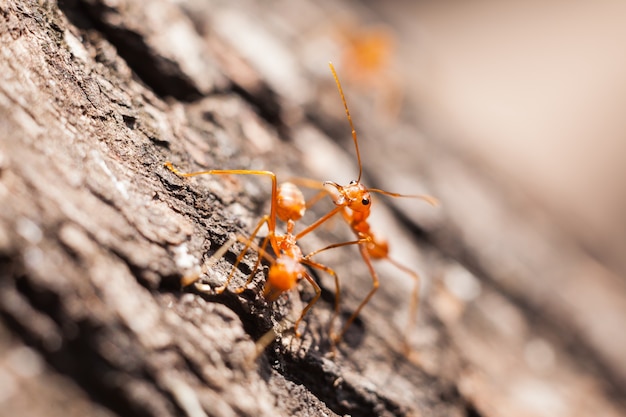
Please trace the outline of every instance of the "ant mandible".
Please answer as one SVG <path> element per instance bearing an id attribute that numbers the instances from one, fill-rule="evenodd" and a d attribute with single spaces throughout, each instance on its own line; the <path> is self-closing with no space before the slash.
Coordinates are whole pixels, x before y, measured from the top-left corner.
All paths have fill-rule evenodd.
<path id="1" fill-rule="evenodd" d="M 323 184 L 330 195 L 336 207 L 319 220 L 323 221 L 340 212 L 356 236 L 360 253 L 370 273 L 373 283 L 372 288 L 346 322 L 340 332 L 332 337 L 335 343 L 339 342 L 362 309 L 370 300 L 379 287 L 379 277 L 372 264 L 372 260 L 386 260 L 412 277 L 415 282 L 411 296 L 409 316 L 407 328 L 413 327 L 419 301 L 419 293 L 420 279 L 417 273 L 390 257 L 388 243 L 374 234 L 368 221 L 371 211 L 371 193 L 376 193 L 394 197 L 419 198 L 434 206 L 438 204 L 438 200 L 432 197 L 424 195 L 406 195 L 367 187 L 361 183 L 362 171 L 362 165 L 357 136 L 343 90 L 333 64 L 328 63 L 340 95 L 350 127 L 355 148 L 359 171 L 357 179 L 344 186 L 328 180 Z M 307 255 L 311 257 L 317 253 L 340 245 L 332 245 Z"/>
<path id="2" fill-rule="evenodd" d="M 338 315 L 340 295 L 338 276 L 333 269 L 310 259 L 312 254 L 305 256 L 296 242 L 321 225 L 326 218 L 321 219 L 302 230 L 298 234 L 294 234 L 296 222 L 305 214 L 307 204 L 301 191 L 295 184 L 288 182 L 278 184 L 276 175 L 272 171 L 250 170 L 210 170 L 184 173 L 175 168 L 170 161 L 163 164 L 175 174 L 181 177 L 191 177 L 201 175 L 226 175 L 233 174 L 267 176 L 271 178 L 272 185 L 270 214 L 262 217 L 249 237 L 239 235 L 226 243 L 213 254 L 211 259 L 215 260 L 224 255 L 228 249 L 238 241 L 246 245 L 238 256 L 225 283 L 214 290 L 218 295 L 226 290 L 229 285 L 240 262 L 251 247 L 257 251 L 259 255 L 255 265 L 245 284 L 233 291 L 240 294 L 252 281 L 263 257 L 270 262 L 267 280 L 264 286 L 263 295 L 268 301 L 273 302 L 283 293 L 295 287 L 300 280 L 305 279 L 314 289 L 315 295 L 305 307 L 294 324 L 295 337 L 300 337 L 299 324 L 307 313 L 320 298 L 321 290 L 319 286 L 306 270 L 305 265 L 326 272 L 334 278 L 336 289 L 334 317 Z M 268 233 L 259 247 L 253 241 L 265 223 L 268 228 Z M 276 233 L 277 218 L 286 223 L 286 233 L 282 234 Z M 199 277 L 192 280 L 185 280 L 184 286 L 193 284 Z M 268 242 L 274 254 L 270 255 L 267 250 Z M 340 246 L 357 243 L 356 241 L 336 245 Z M 196 284 L 197 289 L 204 290 L 204 286 Z M 316 250 L 313 254 L 320 253 Z"/>

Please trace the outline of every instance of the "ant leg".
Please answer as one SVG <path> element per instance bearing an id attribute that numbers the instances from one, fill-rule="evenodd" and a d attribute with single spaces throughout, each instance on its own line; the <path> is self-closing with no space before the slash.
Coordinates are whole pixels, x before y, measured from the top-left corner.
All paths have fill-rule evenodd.
<path id="1" fill-rule="evenodd" d="M 229 170 L 207 170 L 188 173 L 184 173 L 179 170 L 170 162 L 165 162 L 164 166 L 179 177 L 190 177 L 202 175 L 262 175 L 271 177 L 272 186 L 270 215 L 268 217 L 268 227 L 270 232 L 274 232 L 276 228 L 276 220 L 277 180 L 276 176 L 272 171 L 254 170 L 228 169 Z M 278 249 L 275 245 L 274 239 L 271 243 L 275 253 L 278 253 Z"/>
<path id="2" fill-rule="evenodd" d="M 297 185 L 312 189 L 325 190 L 323 183 L 324 182 L 303 177 L 290 177 L 287 181 Z"/>
<path id="3" fill-rule="evenodd" d="M 318 300 L 321 295 L 321 290 L 319 286 L 308 273 L 304 273 L 304 277 L 311 285 L 315 291 L 315 295 L 311 301 L 307 305 L 303 310 L 298 318 L 295 322 L 294 327 L 295 336 L 298 338 L 302 335 L 301 334 L 298 329 L 300 323 L 303 318 L 306 314 Z M 304 262 L 302 262 L 313 266 L 317 264 L 311 261 Z"/>
<path id="4" fill-rule="evenodd" d="M 334 277 L 336 290 L 335 297 L 335 305 L 334 312 L 329 324 L 329 333 L 331 336 L 331 340 L 334 339 L 333 333 L 334 323 L 340 313 L 339 307 L 340 305 L 340 285 L 338 277 L 334 270 L 323 265 L 316 263 L 316 265 L 311 264 L 311 266 L 321 269 Z M 339 243 L 330 245 L 312 252 L 304 257 L 303 263 L 312 262 L 310 258 L 319 253 L 328 250 L 339 247 L 357 244 L 363 244 L 371 241 L 367 238 L 357 240 Z"/>
<path id="5" fill-rule="evenodd" d="M 365 238 L 357 240 L 344 242 L 335 244 L 333 244 L 329 245 L 321 249 L 316 250 L 306 255 L 304 258 L 308 260 L 317 254 L 324 251 L 339 247 L 357 244 L 360 244 L 370 242 L 370 238 Z"/>
<path id="6" fill-rule="evenodd" d="M 335 271 L 331 268 L 319 263 L 312 261 L 309 257 L 316 253 L 320 252 L 321 250 L 310 254 L 303 258 L 301 262 L 305 264 L 318 269 L 324 271 L 333 277 L 335 284 L 336 291 L 335 294 L 335 302 L 333 315 L 330 320 L 329 325 L 328 331 L 331 336 L 333 334 L 334 322 L 339 315 L 340 297 L 340 282 L 338 276 Z"/>
<path id="7" fill-rule="evenodd" d="M 308 209 L 314 205 L 328 194 L 328 191 L 324 187 L 323 183 L 317 180 L 313 180 L 308 178 L 298 177 L 292 177 L 287 181 L 299 186 L 300 186 L 315 190 L 319 190 L 317 194 L 306 202 L 306 208 Z"/>
<path id="8" fill-rule="evenodd" d="M 224 244 L 211 256 L 206 264 L 199 270 L 190 275 L 186 275 L 181 278 L 181 288 L 184 288 L 194 284 L 198 287 L 197 281 L 199 280 L 202 272 L 207 270 L 204 268 L 211 266 L 216 263 L 218 259 L 222 258 L 229 248 L 233 246 L 236 241 L 236 238 L 232 238 Z M 204 289 L 203 292 L 209 292 L 211 291 Z"/>
<path id="9" fill-rule="evenodd" d="M 245 247 L 238 256 L 231 270 L 228 281 L 224 286 L 221 292 L 225 289 L 245 255 L 252 246 L 256 248 L 258 255 L 255 264 L 244 285 L 234 291 L 234 292 L 238 294 L 244 291 L 247 286 L 251 283 L 254 278 L 254 276 L 260 265 L 262 256 L 260 255 L 266 252 L 267 243 L 272 240 L 273 235 L 272 231 L 264 238 L 260 249 L 254 243 L 255 238 L 264 223 L 269 223 L 269 216 L 264 216 L 259 222 L 253 232 L 249 237 L 238 236 L 239 242 L 244 243 Z"/>
<path id="10" fill-rule="evenodd" d="M 403 271 L 412 277 L 414 281 L 414 287 L 411 295 L 409 311 L 409 315 L 406 326 L 406 330 L 403 335 L 403 343 L 406 351 L 410 350 L 408 339 L 409 333 L 415 324 L 419 304 L 420 290 L 420 276 L 414 271 L 394 260 L 388 257 L 386 259 L 397 268 Z"/>
<path id="11" fill-rule="evenodd" d="M 216 288 L 215 293 L 219 294 L 223 293 L 226 289 L 234 276 L 236 270 L 245 255 L 253 243 L 253 240 L 256 236 L 261 228 L 268 220 L 267 216 L 264 216 L 258 223 L 249 238 L 239 235 L 234 240 L 245 244 L 244 249 L 239 254 L 225 283 L 221 286 Z M 259 258 L 246 283 L 239 292 L 242 292 L 246 285 L 247 285 L 251 282 L 260 262 L 260 258 Z M 221 254 L 222 257 L 225 252 L 224 250 Z M 234 242 L 229 245 L 234 245 Z"/>
<path id="12" fill-rule="evenodd" d="M 377 290 L 379 286 L 379 279 L 377 274 L 375 270 L 372 265 L 371 258 L 367 250 L 367 246 L 362 242 L 359 247 L 362 257 L 367 266 L 370 271 L 373 283 L 373 287 L 357 308 L 346 322 L 343 328 L 340 333 L 333 338 L 335 343 L 337 343 L 342 339 L 344 334 L 359 314 L 363 307 L 369 302 L 371 298 Z"/>
<path id="13" fill-rule="evenodd" d="M 270 240 L 271 242 L 270 235 L 267 235 L 263 240 L 262 244 L 260 248 L 257 247 L 257 251 L 258 255 L 253 269 L 244 285 L 234 291 L 237 294 L 243 292 L 246 288 L 252 281 L 256 272 L 260 266 L 262 257 L 267 253 L 267 245 Z M 245 250 L 249 249 L 251 243 L 247 243 Z M 237 264 L 233 267 L 236 268 Z M 249 239 L 248 242 L 252 242 Z"/>
<path id="14" fill-rule="evenodd" d="M 265 238 L 262 247 L 258 248 L 252 241 L 262 226 L 267 221 L 265 217 L 259 223 L 249 238 L 239 235 L 230 239 L 217 250 L 209 259 L 205 267 L 211 267 L 220 259 L 224 256 L 229 249 L 237 242 L 243 243 L 246 245 L 244 249 L 238 256 L 224 285 L 218 287 L 214 290 L 216 294 L 221 294 L 228 286 L 234 275 L 236 269 L 248 250 L 252 247 L 258 251 L 263 256 L 267 256 L 265 250 L 269 237 Z M 199 274 L 192 277 L 184 277 L 181 280 L 182 286 L 184 287 L 194 284 L 199 291 L 206 292 L 210 292 L 210 288 L 206 284 L 195 283 L 199 278 Z M 254 268 L 243 287 L 234 292 L 238 293 L 242 292 L 245 288 L 252 280 L 257 269 L 260 264 L 261 255 L 259 256 L 255 264 Z"/>
<path id="15" fill-rule="evenodd" d="M 218 260 L 222 258 L 229 249 L 237 242 L 237 238 L 233 237 L 220 247 L 209 259 L 205 267 L 209 267 L 215 264 Z M 192 280 L 187 280 L 183 283 L 183 287 L 189 286 L 194 283 L 197 290 L 207 293 L 211 292 L 211 289 L 209 285 L 195 282 L 200 278 L 199 274 Z"/>
<path id="16" fill-rule="evenodd" d="M 232 291 L 236 294 L 243 292 L 253 279 L 256 271 L 261 262 L 260 258 L 264 258 L 271 262 L 275 262 L 275 259 L 266 250 L 267 243 L 270 239 L 266 237 L 262 246 L 260 247 L 244 236 L 238 234 L 238 236 L 230 240 L 223 246 L 229 246 L 225 249 L 220 248 L 211 258 L 212 260 L 219 252 L 221 257 L 234 243 L 238 241 L 247 245 L 247 249 L 252 248 L 258 253 L 258 258 L 255 264 L 255 267 L 244 285 Z M 228 286 L 231 280 L 234 275 L 234 271 L 243 257 L 241 252 L 237 260 L 234 265 L 228 278 L 224 285 L 215 289 L 215 294 L 222 294 Z M 200 289 L 201 284 L 196 284 L 196 288 Z M 202 286 L 204 289 L 206 286 Z"/>
<path id="17" fill-rule="evenodd" d="M 322 224 L 327 221 L 345 208 L 341 206 L 338 206 L 323 216 L 315 222 L 304 229 L 298 233 L 295 237 L 296 240 L 300 240 L 304 236 L 317 228 Z"/>
<path id="18" fill-rule="evenodd" d="M 320 191 L 314 196 L 307 201 L 306 202 L 306 208 L 308 209 L 315 205 L 316 203 L 322 199 L 327 195 L 328 195 L 328 191 L 323 190 L 321 191 Z"/>
<path id="19" fill-rule="evenodd" d="M 289 328 L 289 321 L 287 317 L 285 317 L 274 327 L 261 336 L 255 343 L 255 353 L 250 357 L 251 361 L 256 360 L 263 352 L 276 338 L 284 333 Z"/>

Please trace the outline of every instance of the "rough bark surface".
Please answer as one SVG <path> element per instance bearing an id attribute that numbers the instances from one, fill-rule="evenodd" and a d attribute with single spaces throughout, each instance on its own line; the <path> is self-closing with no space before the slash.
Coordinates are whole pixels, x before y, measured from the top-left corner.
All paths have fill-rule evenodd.
<path id="1" fill-rule="evenodd" d="M 202 269 L 201 279 L 215 286 L 224 281 L 234 263 L 234 251 L 208 268 L 212 253 L 234 233 L 247 233 L 267 207 L 269 184 L 264 178 L 218 177 L 179 178 L 162 166 L 168 159 L 185 171 L 212 168 L 272 169 L 283 179 L 291 176 L 329 179 L 319 161 L 356 172 L 351 142 L 342 150 L 324 131 L 350 138 L 340 105 L 333 120 L 315 105 L 314 81 L 339 102 L 331 79 L 317 80 L 303 68 L 295 68 L 302 39 L 288 36 L 312 30 L 286 18 L 288 12 L 312 18 L 324 15 L 324 8 L 303 3 L 298 14 L 286 4 L 282 21 L 256 4 L 200 1 L 67 0 L 62 2 L 0 1 L 0 411 L 0 415 L 282 416 L 549 416 L 623 415 L 626 377 L 621 339 L 596 330 L 592 306 L 606 304 L 619 314 L 624 311 L 623 282 L 600 265 L 585 261 L 563 231 L 547 227 L 545 218 L 521 215 L 532 211 L 524 200 L 511 200 L 505 186 L 466 168 L 468 163 L 423 138 L 414 140 L 415 151 L 397 152 L 402 135 L 363 147 L 365 171 L 377 187 L 395 190 L 406 183 L 386 160 L 407 158 L 416 167 L 409 182 L 440 196 L 443 209 L 414 208 L 421 203 L 393 201 L 391 210 L 377 200 L 380 223 L 403 260 L 429 278 L 417 325 L 407 336 L 413 350 L 407 355 L 400 349 L 412 281 L 392 268 L 379 268 L 384 284 L 332 356 L 325 326 L 333 310 L 333 280 L 320 276 L 323 298 L 310 313 L 300 340 L 286 332 L 255 359 L 255 341 L 286 317 L 294 317 L 313 294 L 305 285 L 269 305 L 259 292 L 265 277 L 259 273 L 245 292 L 213 295 L 180 288 L 180 278 Z M 355 248 L 342 248 L 322 258 L 342 277 L 342 315 L 346 318 L 370 288 L 370 278 Z M 311 250 L 351 237 L 347 230 L 323 229 L 302 244 Z M 519 257 L 493 259 L 491 238 L 507 227 L 515 237 L 501 242 Z M 276 56 L 255 57 L 255 49 L 227 34 L 243 34 L 275 48 Z M 564 266 L 586 269 L 598 282 L 582 277 L 566 285 Z M 493 230 L 473 230 L 472 216 L 493 216 Z M 384 136 L 385 128 L 368 119 L 360 129 Z M 464 206 L 446 184 L 466 190 Z M 591 307 L 576 304 L 594 291 Z M 556 280 L 535 279 L 553 270 Z M 240 267 L 244 273 L 254 263 L 253 257 Z M 422 137 L 410 127 L 404 137 Z M 537 248 L 562 247 L 557 254 Z"/>

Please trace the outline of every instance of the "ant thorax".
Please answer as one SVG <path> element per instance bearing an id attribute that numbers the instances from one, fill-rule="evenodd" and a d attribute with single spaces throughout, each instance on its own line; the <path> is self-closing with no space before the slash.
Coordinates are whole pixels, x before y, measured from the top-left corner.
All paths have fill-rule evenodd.
<path id="1" fill-rule="evenodd" d="M 295 236 L 290 233 L 283 235 L 276 235 L 276 239 L 280 252 L 285 255 L 294 259 L 299 259 L 303 257 L 302 251 L 299 247 L 296 242 Z"/>

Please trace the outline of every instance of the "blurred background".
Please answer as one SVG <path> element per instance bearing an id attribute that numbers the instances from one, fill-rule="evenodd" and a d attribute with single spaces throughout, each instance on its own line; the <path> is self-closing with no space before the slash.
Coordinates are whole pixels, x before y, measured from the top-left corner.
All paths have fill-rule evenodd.
<path id="1" fill-rule="evenodd" d="M 571 232 L 587 253 L 622 275 L 626 269 L 626 163 L 626 127 L 624 116 L 626 105 L 626 49 L 622 46 L 626 35 L 626 3 L 608 0 L 591 3 L 558 1 L 503 2 L 489 1 L 459 2 L 451 1 L 413 6 L 414 23 L 394 14 L 412 41 L 407 47 L 408 67 L 418 69 L 419 79 L 410 85 L 425 114 L 424 122 L 457 149 L 480 160 L 518 186 L 550 214 L 560 227 Z"/>

